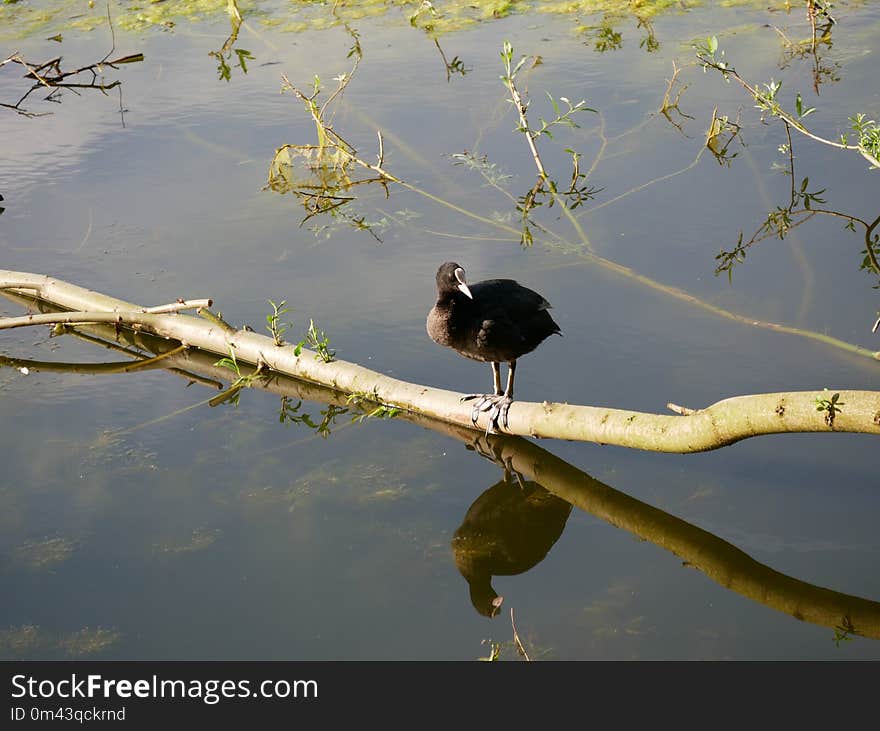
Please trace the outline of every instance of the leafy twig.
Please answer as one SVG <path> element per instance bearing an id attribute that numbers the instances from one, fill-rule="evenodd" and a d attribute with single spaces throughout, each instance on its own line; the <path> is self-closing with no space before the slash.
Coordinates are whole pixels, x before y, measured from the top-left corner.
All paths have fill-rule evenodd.
<path id="1" fill-rule="evenodd" d="M 802 114 L 792 114 L 783 109 L 776 99 L 783 82 L 770 81 L 761 88 L 751 85 L 738 74 L 733 66 L 723 59 L 724 53 L 718 51 L 718 39 L 713 35 L 703 43 L 696 44 L 697 56 L 705 70 L 710 68 L 719 71 L 726 80 L 733 78 L 754 98 L 757 108 L 783 120 L 800 133 L 817 142 L 837 148 L 858 152 L 875 167 L 880 168 L 880 127 L 872 120 L 866 120 L 862 114 L 849 118 L 853 128 L 859 136 L 859 145 L 850 145 L 845 134 L 838 143 L 812 133 L 800 120 L 813 110 L 809 110 Z"/>

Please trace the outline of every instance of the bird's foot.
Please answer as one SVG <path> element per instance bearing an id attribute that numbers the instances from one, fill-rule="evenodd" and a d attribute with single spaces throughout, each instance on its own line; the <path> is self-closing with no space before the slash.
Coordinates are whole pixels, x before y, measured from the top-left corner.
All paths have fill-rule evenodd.
<path id="1" fill-rule="evenodd" d="M 508 412 L 513 399 L 502 394 L 471 394 L 462 398 L 460 402 L 464 402 L 476 399 L 471 414 L 472 422 L 476 427 L 480 413 L 487 412 L 489 418 L 487 423 L 486 434 L 499 433 L 502 427 L 508 430 Z"/>
<path id="2" fill-rule="evenodd" d="M 504 473 L 503 479 L 506 484 L 513 486 L 518 487 L 524 495 L 527 495 L 530 491 L 525 482 L 524 476 L 513 466 L 511 458 L 507 458 L 505 465 L 503 469 Z"/>

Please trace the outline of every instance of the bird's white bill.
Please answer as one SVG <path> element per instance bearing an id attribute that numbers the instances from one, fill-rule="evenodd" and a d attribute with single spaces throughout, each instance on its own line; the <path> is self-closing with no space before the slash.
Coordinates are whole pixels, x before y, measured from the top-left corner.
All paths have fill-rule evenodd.
<path id="1" fill-rule="evenodd" d="M 459 267 L 460 268 L 455 269 L 454 274 L 458 282 L 458 289 L 468 297 L 468 298 L 473 299 L 473 296 L 471 292 L 466 283 L 465 277 L 465 273 L 463 269 Z"/>

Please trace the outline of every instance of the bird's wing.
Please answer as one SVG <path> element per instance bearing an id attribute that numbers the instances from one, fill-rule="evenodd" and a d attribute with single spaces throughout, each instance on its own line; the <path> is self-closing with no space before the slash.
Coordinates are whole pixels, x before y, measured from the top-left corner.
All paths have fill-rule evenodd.
<path id="1" fill-rule="evenodd" d="M 478 348 L 492 350 L 502 345 L 507 349 L 517 349 L 524 341 L 524 337 L 518 325 L 502 313 L 500 313 L 493 317 L 484 319 L 476 337 Z"/>
<path id="2" fill-rule="evenodd" d="M 505 279 L 494 279 L 480 282 L 470 286 L 475 302 L 486 308 L 487 314 L 496 309 L 503 309 L 511 318 L 515 318 L 542 310 L 550 309 L 551 305 L 543 296 L 528 288 L 518 284 L 515 280 Z"/>

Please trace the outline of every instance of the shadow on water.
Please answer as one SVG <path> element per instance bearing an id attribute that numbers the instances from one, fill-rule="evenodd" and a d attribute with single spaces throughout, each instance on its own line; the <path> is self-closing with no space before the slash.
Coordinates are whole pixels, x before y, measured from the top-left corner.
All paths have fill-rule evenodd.
<path id="1" fill-rule="evenodd" d="M 542 561 L 562 534 L 573 506 L 680 557 L 684 566 L 697 569 L 717 583 L 749 599 L 803 621 L 834 629 L 837 640 L 853 635 L 880 639 L 880 603 L 817 586 L 778 572 L 718 536 L 611 487 L 524 437 L 491 435 L 401 411 L 394 416 L 460 441 L 469 450 L 499 466 L 503 476 L 472 503 L 451 542 L 456 564 L 469 585 L 471 601 L 480 615 L 495 616 L 502 601 L 491 587 L 492 576 L 522 574 Z M 91 364 L 56 363 L 1 357 L 0 366 L 83 373 L 118 373 L 161 368 L 199 384 L 221 391 L 234 375 L 219 364 L 217 354 L 181 348 L 180 344 L 126 329 L 97 325 L 82 325 L 90 342 L 145 360 L 140 368 L 137 361 Z M 293 399 L 322 404 L 327 410 L 369 413 L 376 404 L 352 400 L 348 394 L 272 373 L 253 379 L 249 385 L 280 395 L 283 405 Z M 4 293 L 7 298 L 25 305 L 46 307 L 26 297 Z M 319 430 L 315 418 L 296 422 Z M 152 360 L 154 356 L 176 351 L 164 358 Z"/>

